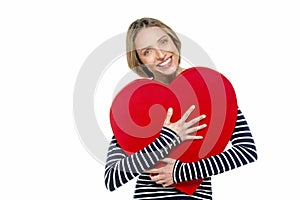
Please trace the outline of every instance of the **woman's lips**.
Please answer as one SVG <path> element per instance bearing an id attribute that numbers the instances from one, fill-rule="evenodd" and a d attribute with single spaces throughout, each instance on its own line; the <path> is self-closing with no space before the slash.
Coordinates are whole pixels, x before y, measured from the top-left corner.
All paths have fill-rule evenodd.
<path id="1" fill-rule="evenodd" d="M 169 58 L 165 60 L 156 66 L 161 67 L 169 67 L 172 63 L 172 57 L 169 57 Z"/>

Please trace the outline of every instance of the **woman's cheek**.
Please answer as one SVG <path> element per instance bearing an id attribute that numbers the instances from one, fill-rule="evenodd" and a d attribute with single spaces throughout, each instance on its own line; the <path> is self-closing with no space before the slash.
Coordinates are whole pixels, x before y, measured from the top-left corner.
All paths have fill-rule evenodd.
<path id="1" fill-rule="evenodd" d="M 144 64 L 151 67 L 151 66 L 155 65 L 155 60 L 153 58 L 149 58 L 145 60 Z"/>

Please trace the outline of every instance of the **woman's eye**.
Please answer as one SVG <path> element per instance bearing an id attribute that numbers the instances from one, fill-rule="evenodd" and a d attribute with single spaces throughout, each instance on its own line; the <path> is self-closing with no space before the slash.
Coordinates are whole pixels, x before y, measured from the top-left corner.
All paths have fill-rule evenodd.
<path id="1" fill-rule="evenodd" d="M 168 40 L 167 39 L 163 39 L 161 42 L 162 45 L 163 43 L 163 45 L 168 43 Z"/>
<path id="2" fill-rule="evenodd" d="M 150 50 L 145 50 L 143 54 L 145 56 L 149 55 L 150 54 Z"/>

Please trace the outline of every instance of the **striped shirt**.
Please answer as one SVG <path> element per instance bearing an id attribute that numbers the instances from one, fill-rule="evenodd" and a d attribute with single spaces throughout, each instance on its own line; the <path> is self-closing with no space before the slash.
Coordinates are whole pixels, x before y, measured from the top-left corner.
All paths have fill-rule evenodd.
<path id="1" fill-rule="evenodd" d="M 152 167 L 161 159 L 166 157 L 172 148 L 178 145 L 182 142 L 177 134 L 168 128 L 163 127 L 159 137 L 153 142 L 141 150 L 129 156 L 121 149 L 114 136 L 108 150 L 105 171 L 105 184 L 108 190 L 112 191 L 138 176 L 134 195 L 134 199 L 146 200 L 153 199 L 203 199 L 203 200 L 212 199 L 211 176 L 219 174 L 224 172 L 247 164 L 253 162 L 257 159 L 256 147 L 246 120 L 240 110 L 238 110 L 237 121 L 230 140 L 232 147 L 217 155 L 202 159 L 196 162 L 184 163 L 178 160 L 175 163 L 173 173 L 173 179 L 175 183 L 199 179 L 204 179 L 193 195 L 188 195 L 171 186 L 165 187 L 152 181 L 149 174 L 144 171 Z"/>

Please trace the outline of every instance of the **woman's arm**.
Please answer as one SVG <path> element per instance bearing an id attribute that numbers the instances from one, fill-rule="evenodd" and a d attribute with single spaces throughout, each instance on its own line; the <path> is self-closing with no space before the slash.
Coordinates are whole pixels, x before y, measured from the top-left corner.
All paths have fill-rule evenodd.
<path id="1" fill-rule="evenodd" d="M 173 179 L 174 183 L 177 183 L 190 180 L 202 179 L 208 177 L 222 173 L 236 168 L 247 164 L 253 162 L 257 160 L 257 156 L 256 147 L 249 128 L 245 118 L 240 110 L 238 110 L 237 121 L 232 136 L 230 140 L 233 146 L 229 149 L 215 156 L 200 160 L 196 162 L 187 163 L 183 163 L 178 160 L 175 162 L 173 174 Z"/>
<path id="2" fill-rule="evenodd" d="M 160 136 L 153 142 L 147 146 L 143 149 L 129 156 L 128 157 L 120 147 L 114 137 L 109 147 L 106 163 L 105 170 L 105 184 L 108 189 L 112 191 L 119 187 L 143 172 L 147 169 L 151 168 L 161 159 L 167 156 L 171 148 L 175 147 L 183 141 L 188 140 L 201 139 L 204 137 L 189 135 L 189 134 L 202 129 L 206 127 L 205 123 L 204 125 L 193 126 L 206 117 L 202 115 L 193 119 L 190 121 L 186 122 L 187 119 L 194 110 L 195 106 L 191 106 L 178 121 L 173 123 L 170 121 L 174 111 L 170 108 L 167 113 Z"/>
<path id="3" fill-rule="evenodd" d="M 181 141 L 179 137 L 175 132 L 170 129 L 163 127 L 159 137 L 155 141 L 136 153 L 129 156 L 128 157 L 125 153 L 120 147 L 114 137 L 113 138 L 110 144 L 108 151 L 105 169 L 105 184 L 108 190 L 112 191 L 126 183 L 149 168 L 153 167 L 159 160 L 165 157 L 173 146 L 177 146 Z"/>

